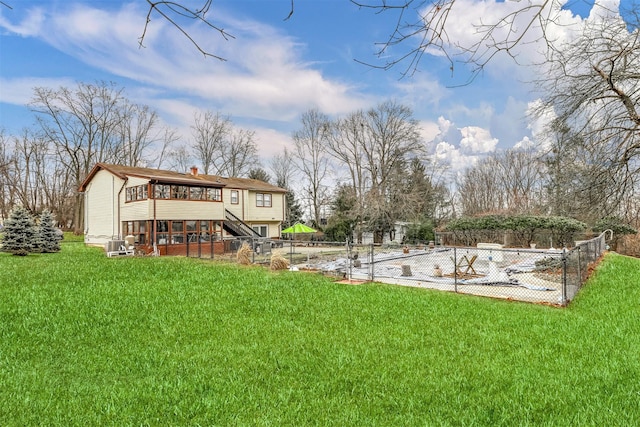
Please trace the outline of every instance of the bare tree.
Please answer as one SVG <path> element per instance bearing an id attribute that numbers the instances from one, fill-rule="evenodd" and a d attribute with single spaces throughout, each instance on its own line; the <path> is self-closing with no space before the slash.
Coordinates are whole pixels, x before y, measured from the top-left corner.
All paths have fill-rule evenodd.
<path id="1" fill-rule="evenodd" d="M 216 112 L 207 111 L 203 113 L 196 113 L 192 129 L 192 133 L 195 141 L 194 146 L 195 155 L 201 163 L 204 174 L 210 174 L 216 169 L 215 165 L 219 158 L 222 148 L 231 132 L 232 124 L 229 118 Z"/>
<path id="2" fill-rule="evenodd" d="M 236 177 L 240 177 L 247 176 L 253 168 L 260 167 L 257 154 L 257 146 L 255 140 L 255 132 L 243 129 L 232 129 L 227 142 L 221 147 L 220 156 L 215 162 L 217 174 L 225 176 Z"/>
<path id="3" fill-rule="evenodd" d="M 16 175 L 12 169 L 12 164 L 14 163 L 12 151 L 10 149 L 10 138 L 6 133 L 4 129 L 0 129 L 0 221 L 8 218 L 14 203 L 15 196 L 13 187 L 10 183 L 10 180 Z"/>
<path id="4" fill-rule="evenodd" d="M 424 147 L 420 135 L 417 121 L 413 117 L 412 110 L 408 107 L 391 101 L 387 101 L 367 111 L 365 115 L 363 147 L 365 162 L 365 168 L 370 178 L 370 188 L 367 194 L 367 215 L 370 230 L 374 232 L 374 241 L 381 243 L 383 234 L 393 228 L 398 216 L 392 214 L 397 211 L 392 204 L 391 180 L 396 173 L 401 173 L 398 168 L 408 159 L 421 153 Z"/>
<path id="5" fill-rule="evenodd" d="M 417 122 L 412 116 L 411 108 L 392 102 L 385 102 L 367 111 L 358 111 L 334 122 L 327 137 L 327 150 L 336 161 L 339 168 L 346 170 L 356 198 L 354 209 L 356 233 L 360 242 L 364 221 L 367 220 L 367 227 L 376 233 L 377 242 L 381 239 L 382 233 L 391 229 L 398 215 L 397 202 L 393 184 L 398 183 L 397 174 L 407 173 L 403 168 L 409 159 L 421 153 L 423 149 Z"/>
<path id="6" fill-rule="evenodd" d="M 121 117 L 116 133 L 120 140 L 117 144 L 117 150 L 114 154 L 114 159 L 117 163 L 130 166 L 138 166 L 144 159 L 144 157 L 149 148 L 159 137 L 156 132 L 158 118 L 157 113 L 145 105 L 138 105 L 123 101 L 119 111 Z"/>
<path id="7" fill-rule="evenodd" d="M 484 213 L 492 213 L 501 212 L 505 207 L 504 195 L 500 183 L 502 180 L 498 177 L 499 170 L 496 166 L 497 160 L 493 157 L 488 157 L 481 160 L 476 164 L 464 170 L 459 178 L 456 186 L 462 215 L 467 216 L 472 216 Z"/>
<path id="8" fill-rule="evenodd" d="M 319 227 L 322 215 L 322 207 L 329 201 L 329 195 L 326 183 L 329 161 L 325 148 L 329 123 L 328 117 L 315 108 L 302 114 L 301 119 L 302 128 L 294 132 L 292 136 L 295 148 L 296 161 L 295 165 L 305 179 L 304 189 L 314 226 Z"/>
<path id="9" fill-rule="evenodd" d="M 199 42 L 194 39 L 186 28 L 183 21 L 197 21 L 207 26 L 218 33 L 222 37 L 226 40 L 231 39 L 235 37 L 219 26 L 213 23 L 207 16 L 213 0 L 202 0 L 202 6 L 196 8 L 187 6 L 186 3 L 173 0 L 160 0 L 158 1 L 146 0 L 149 6 L 143 30 L 139 40 L 139 46 L 144 48 L 144 42 L 148 28 L 152 20 L 152 17 L 155 13 L 168 22 L 181 33 L 194 45 L 197 50 L 205 56 L 212 57 L 224 61 L 224 58 L 202 48 Z"/>
<path id="10" fill-rule="evenodd" d="M 201 163 L 205 174 L 214 174 L 233 177 L 246 176 L 252 168 L 256 167 L 258 162 L 257 155 L 257 147 L 255 141 L 255 133 L 252 131 L 236 128 L 228 116 L 223 116 L 219 113 L 208 112 L 196 114 L 192 130 L 195 141 L 194 146 L 195 156 Z"/>
<path id="11" fill-rule="evenodd" d="M 41 184 L 45 184 L 42 178 L 47 158 L 47 151 L 48 147 L 46 142 L 36 136 L 26 128 L 20 137 L 14 137 L 13 152 L 14 152 L 13 163 L 13 170 L 17 172 L 11 179 L 10 183 L 13 185 L 20 205 L 32 213 L 36 213 L 43 207 L 42 192 Z"/>
<path id="12" fill-rule="evenodd" d="M 168 159 L 169 169 L 182 172 L 184 173 L 190 169 L 194 162 L 190 150 L 187 146 L 183 145 L 178 146 L 173 148 L 167 155 Z"/>
<path id="13" fill-rule="evenodd" d="M 63 87 L 56 89 L 38 87 L 34 89 L 34 96 L 30 105 L 36 116 L 44 139 L 55 147 L 58 161 L 63 165 L 66 172 L 72 177 L 74 186 L 77 189 L 95 163 L 114 160 L 121 140 L 118 136 L 118 131 L 122 121 L 122 115 L 120 110 L 122 98 L 122 89 L 103 82 L 95 84 L 80 83 L 73 89 Z M 73 228 L 75 233 L 79 234 L 83 232 L 84 224 L 84 198 L 82 193 L 75 193 Z"/>
<path id="14" fill-rule="evenodd" d="M 340 118 L 333 122 L 329 129 L 326 148 L 329 154 L 334 158 L 338 165 L 336 169 L 340 169 L 347 172 L 349 185 L 355 198 L 349 210 L 354 224 L 357 242 L 361 242 L 365 209 L 365 197 L 370 185 L 370 175 L 366 169 L 366 157 L 364 147 L 365 132 L 364 128 L 365 114 L 362 110 L 348 114 L 345 118 Z"/>
<path id="15" fill-rule="evenodd" d="M 285 147 L 282 153 L 274 156 L 273 157 L 270 162 L 270 169 L 276 181 L 276 184 L 282 188 L 288 188 L 292 183 L 293 177 L 295 172 L 294 159 L 290 151 Z"/>
<path id="16" fill-rule="evenodd" d="M 545 78 L 537 82 L 543 94 L 543 101 L 535 112 L 536 116 L 544 116 L 551 110 L 557 118 L 548 124 L 548 134 L 558 133 L 558 124 L 566 128 L 562 133 L 572 136 L 555 141 L 556 155 L 562 155 L 566 166 L 582 172 L 581 194 L 595 202 L 594 197 L 599 194 L 597 205 L 604 211 L 611 211 L 610 205 L 618 204 L 629 197 L 635 190 L 633 185 L 640 170 L 640 108 L 640 79 L 637 71 L 640 67 L 640 34 L 638 30 L 629 30 L 638 27 L 638 5 L 634 13 L 628 12 L 625 22 L 618 14 L 604 10 L 600 16 L 593 15 L 586 23 L 583 31 L 568 42 L 558 44 L 550 51 L 542 72 Z"/>
<path id="17" fill-rule="evenodd" d="M 270 163 L 270 169 L 276 181 L 275 184 L 279 187 L 289 190 L 285 196 L 285 220 L 283 223 L 283 229 L 302 219 L 302 209 L 296 198 L 296 193 L 293 184 L 295 173 L 294 159 L 292 153 L 285 147 L 282 153 L 273 157 Z"/>
<path id="18" fill-rule="evenodd" d="M 509 150 L 497 152 L 481 160 L 475 165 L 466 169 L 459 178 L 457 185 L 458 193 L 463 215 L 468 216 L 491 213 L 525 214 L 542 213 L 544 204 L 546 171 L 540 156 L 535 150 L 514 148 Z"/>
<path id="19" fill-rule="evenodd" d="M 166 127 L 161 131 L 160 139 L 161 145 L 158 156 L 150 161 L 156 164 L 157 169 L 162 169 L 164 163 L 170 155 L 173 144 L 180 140 L 178 135 L 177 130 Z"/>

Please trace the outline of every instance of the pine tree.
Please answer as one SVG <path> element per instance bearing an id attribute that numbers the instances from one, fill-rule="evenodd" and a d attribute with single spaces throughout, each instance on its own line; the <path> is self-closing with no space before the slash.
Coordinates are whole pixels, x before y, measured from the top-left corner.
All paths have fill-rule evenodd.
<path id="1" fill-rule="evenodd" d="M 10 216 L 5 222 L 4 233 L 2 244 L 2 251 L 11 253 L 14 255 L 25 256 L 33 250 L 33 244 L 35 233 L 35 228 L 33 219 L 28 211 L 24 207 L 18 206 L 11 211 Z"/>
<path id="2" fill-rule="evenodd" d="M 61 234 L 55 225 L 55 221 L 52 213 L 48 210 L 44 210 L 40 216 L 38 225 L 36 228 L 36 233 L 34 241 L 34 252 L 51 253 L 60 251 L 60 246 Z"/>

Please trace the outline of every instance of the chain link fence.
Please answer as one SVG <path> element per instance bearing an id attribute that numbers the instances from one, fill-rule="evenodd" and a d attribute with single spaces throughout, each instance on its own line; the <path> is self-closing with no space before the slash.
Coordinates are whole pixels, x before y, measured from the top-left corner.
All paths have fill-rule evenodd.
<path id="1" fill-rule="evenodd" d="M 529 249 L 506 248 L 494 243 L 479 243 L 474 247 L 462 247 L 440 246 L 432 244 L 411 246 L 359 245 L 346 242 L 322 242 L 247 238 L 229 239 L 219 242 L 225 250 L 213 250 L 210 246 L 189 248 L 187 256 L 237 261 L 237 253 L 244 243 L 250 248 L 250 263 L 269 265 L 273 255 L 287 260 L 290 270 L 318 272 L 327 275 L 356 282 L 374 281 L 378 282 L 529 302 L 557 305 L 565 305 L 572 300 L 588 276 L 591 268 L 607 248 L 605 236 L 611 232 L 605 232 L 591 240 L 577 241 L 572 249 Z"/>

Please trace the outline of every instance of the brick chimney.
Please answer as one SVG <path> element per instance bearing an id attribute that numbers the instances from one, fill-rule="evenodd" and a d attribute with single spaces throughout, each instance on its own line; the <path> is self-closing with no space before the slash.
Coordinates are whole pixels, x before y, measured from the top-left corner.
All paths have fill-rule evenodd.
<path id="1" fill-rule="evenodd" d="M 196 176 L 198 176 L 198 170 L 197 166 L 192 166 L 191 169 L 191 175 Z"/>

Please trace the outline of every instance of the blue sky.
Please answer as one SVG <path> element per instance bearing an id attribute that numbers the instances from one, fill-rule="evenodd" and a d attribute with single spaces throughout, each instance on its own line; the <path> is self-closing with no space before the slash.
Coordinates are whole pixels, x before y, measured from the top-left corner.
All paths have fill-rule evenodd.
<path id="1" fill-rule="evenodd" d="M 237 38 L 227 41 L 200 25 L 189 26 L 189 32 L 205 49 L 228 59 L 224 62 L 204 57 L 172 26 L 154 14 L 142 50 L 138 46 L 148 8 L 146 0 L 4 0 L 12 9 L 0 6 L 0 124 L 10 135 L 33 123 L 33 117 L 27 107 L 34 86 L 74 86 L 76 82 L 112 81 L 125 88 L 127 98 L 154 108 L 165 124 L 178 130 L 184 143 L 191 141 L 190 127 L 195 111 L 212 110 L 229 115 L 236 125 L 255 131 L 261 157 L 266 164 L 269 158 L 291 144 L 291 133 L 300 127 L 300 114 L 313 107 L 335 117 L 391 99 L 410 106 L 421 125 L 425 144 L 455 170 L 494 150 L 535 139 L 536 124 L 525 119 L 528 106 L 537 97 L 526 82 L 536 75 L 533 67 L 519 66 L 507 57 L 497 57 L 471 85 L 451 88 L 468 77 L 462 65 L 452 77 L 448 62 L 437 56 L 425 55 L 416 74 L 402 79 L 402 65 L 387 72 L 360 64 L 356 60 L 381 64 L 376 58 L 376 42 L 384 42 L 395 26 L 394 15 L 361 10 L 347 0 L 296 0 L 294 15 L 285 22 L 290 6 L 290 0 L 215 0 L 208 17 Z M 458 0 L 459 7 L 449 19 L 457 23 L 451 35 L 465 41 L 474 40 L 473 22 L 521 6 L 520 2 Z M 581 0 L 570 0 L 562 19 L 577 25 L 589 12 L 591 3 Z M 522 64 L 537 60 L 535 44 L 528 44 L 518 52 Z M 408 46 L 392 49 L 390 55 L 401 55 Z M 199 6 L 204 0 L 185 0 L 188 5 Z M 599 1 L 617 7 L 616 0 Z"/>

